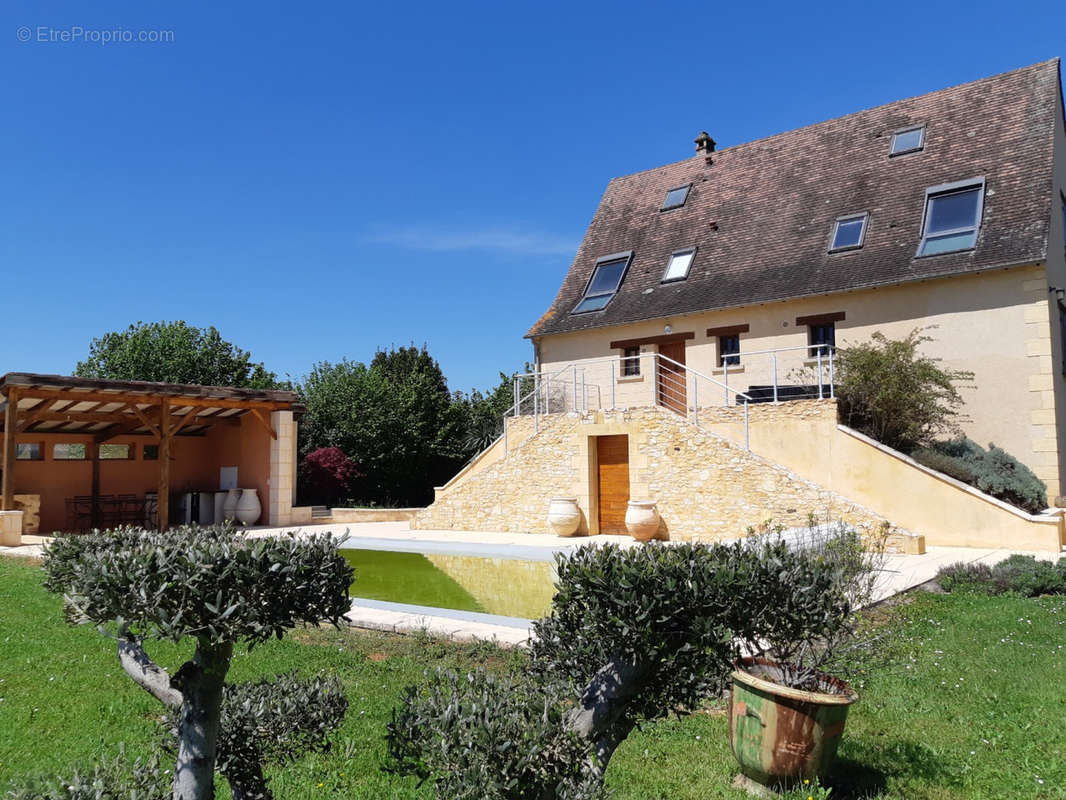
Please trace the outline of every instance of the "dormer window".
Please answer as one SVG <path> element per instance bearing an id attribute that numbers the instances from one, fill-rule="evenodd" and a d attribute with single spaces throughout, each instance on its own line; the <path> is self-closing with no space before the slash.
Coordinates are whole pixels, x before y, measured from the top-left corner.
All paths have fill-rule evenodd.
<path id="1" fill-rule="evenodd" d="M 924 142 L 925 126 L 919 126 L 899 131 L 893 134 L 889 157 L 920 151 L 924 148 Z"/>
<path id="2" fill-rule="evenodd" d="M 692 183 L 671 189 L 667 193 L 660 211 L 666 211 L 679 208 L 685 205 Z"/>
<path id="3" fill-rule="evenodd" d="M 670 257 L 661 282 L 667 282 L 684 280 L 687 276 L 697 248 L 692 247 L 674 252 Z"/>
<path id="4" fill-rule="evenodd" d="M 926 192 L 926 202 L 921 241 L 916 256 L 927 256 L 971 249 L 975 247 L 982 214 L 985 183 L 982 178 L 928 188 Z"/>
<path id="5" fill-rule="evenodd" d="M 834 223 L 829 252 L 837 252 L 858 249 L 863 246 L 865 233 L 869 216 L 866 212 L 848 215 L 837 218 Z"/>
<path id="6" fill-rule="evenodd" d="M 581 313 L 601 310 L 610 302 L 621 283 L 632 255 L 632 251 L 607 256 L 598 260 L 592 276 L 585 290 L 583 298 L 575 307 L 571 313 Z"/>

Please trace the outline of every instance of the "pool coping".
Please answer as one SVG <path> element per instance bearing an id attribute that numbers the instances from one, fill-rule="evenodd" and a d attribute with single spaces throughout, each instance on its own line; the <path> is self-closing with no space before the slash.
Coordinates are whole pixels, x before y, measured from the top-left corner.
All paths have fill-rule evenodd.
<path id="1" fill-rule="evenodd" d="M 352 627 L 406 634 L 421 630 L 433 635 L 460 641 L 486 640 L 493 641 L 502 646 L 527 646 L 532 634 L 532 620 L 496 615 L 398 603 L 354 597 L 346 617 Z"/>

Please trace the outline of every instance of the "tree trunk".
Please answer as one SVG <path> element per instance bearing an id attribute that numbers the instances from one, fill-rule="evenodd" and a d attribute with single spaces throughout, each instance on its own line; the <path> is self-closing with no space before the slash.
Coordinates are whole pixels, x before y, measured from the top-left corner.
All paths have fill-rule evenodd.
<path id="1" fill-rule="evenodd" d="M 202 639 L 198 643 L 192 660 L 183 665 L 174 678 L 183 698 L 178 724 L 178 751 L 173 784 L 173 800 L 214 800 L 214 776 L 217 740 L 219 730 L 223 685 L 232 654 L 232 643 L 214 644 Z"/>
<path id="2" fill-rule="evenodd" d="M 634 725 L 626 713 L 629 700 L 641 690 L 649 672 L 647 665 L 614 659 L 598 671 L 582 694 L 578 705 L 568 712 L 566 721 L 569 729 L 594 744 L 601 779 L 617 746 L 628 736 Z"/>

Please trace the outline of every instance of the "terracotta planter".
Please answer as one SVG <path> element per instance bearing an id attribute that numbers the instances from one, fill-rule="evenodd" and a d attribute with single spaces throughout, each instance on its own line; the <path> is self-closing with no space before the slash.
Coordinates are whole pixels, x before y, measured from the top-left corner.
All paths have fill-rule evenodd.
<path id="1" fill-rule="evenodd" d="M 223 516 L 225 521 L 234 521 L 235 517 L 237 504 L 241 495 L 241 489 L 231 489 L 227 491 L 225 500 L 223 504 Z"/>
<path id="2" fill-rule="evenodd" d="M 656 537 L 659 529 L 660 520 L 655 501 L 649 500 L 629 500 L 625 517 L 626 528 L 633 538 L 639 541 L 648 541 Z"/>
<path id="3" fill-rule="evenodd" d="M 831 767 L 844 729 L 849 706 L 859 698 L 847 683 L 826 675 L 820 676 L 820 691 L 806 691 L 790 688 L 771 680 L 781 672 L 776 662 L 760 658 L 745 658 L 740 661 L 732 675 L 733 684 L 730 702 L 730 725 L 731 747 L 744 775 L 755 783 L 774 788 L 788 787 L 805 778 L 825 778 Z"/>
<path id="4" fill-rule="evenodd" d="M 581 522 L 581 513 L 576 498 L 557 498 L 551 498 L 549 506 L 548 519 L 549 526 L 553 533 L 560 536 L 572 536 L 576 534 Z"/>
<path id="5" fill-rule="evenodd" d="M 243 525 L 248 526 L 253 524 L 259 519 L 261 512 L 261 505 L 255 489 L 243 489 L 235 509 L 236 519 Z"/>

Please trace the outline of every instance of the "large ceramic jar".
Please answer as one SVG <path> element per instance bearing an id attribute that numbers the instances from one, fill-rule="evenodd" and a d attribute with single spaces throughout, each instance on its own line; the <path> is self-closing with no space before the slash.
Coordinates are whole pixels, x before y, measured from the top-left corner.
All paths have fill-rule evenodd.
<path id="1" fill-rule="evenodd" d="M 648 541 L 654 538 L 658 533 L 660 520 L 655 501 L 651 500 L 629 500 L 625 518 L 626 528 L 633 538 L 639 541 Z"/>
<path id="2" fill-rule="evenodd" d="M 581 514 L 576 498 L 558 498 L 551 498 L 548 515 L 548 522 L 552 532 L 560 536 L 571 536 L 575 534 L 580 526 Z"/>
<path id="3" fill-rule="evenodd" d="M 259 518 L 261 513 L 261 505 L 257 495 L 256 489 L 242 489 L 240 498 L 237 503 L 236 508 L 236 518 L 241 524 L 246 526 L 254 524 Z"/>
<path id="4" fill-rule="evenodd" d="M 236 507 L 241 495 L 241 490 L 235 488 L 228 490 L 223 506 L 223 516 L 225 521 L 235 521 Z"/>

